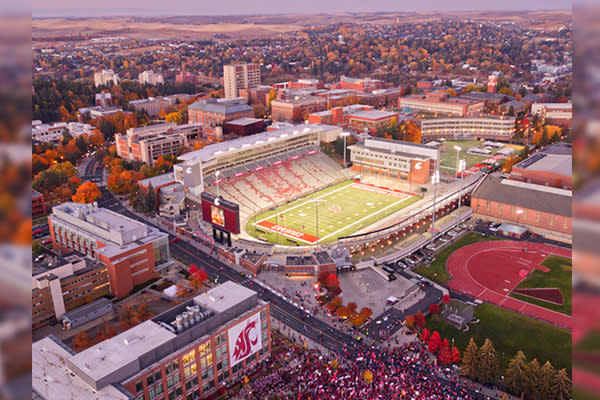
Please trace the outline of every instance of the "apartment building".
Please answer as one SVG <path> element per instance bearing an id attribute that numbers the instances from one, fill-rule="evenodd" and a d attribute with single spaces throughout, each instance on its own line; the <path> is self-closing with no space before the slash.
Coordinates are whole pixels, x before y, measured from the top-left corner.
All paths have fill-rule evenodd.
<path id="1" fill-rule="evenodd" d="M 104 85 L 114 84 L 118 84 L 120 80 L 118 75 L 111 69 L 107 70 L 103 70 L 99 72 L 94 72 L 94 83 L 96 87 Z"/>
<path id="2" fill-rule="evenodd" d="M 260 86 L 261 83 L 260 64 L 232 64 L 223 66 L 224 76 L 224 80 L 225 98 L 231 99 L 240 96 L 239 89 L 245 89 L 253 87 Z"/>
<path id="3" fill-rule="evenodd" d="M 138 79 L 139 83 L 143 85 L 146 84 L 153 85 L 164 84 L 164 79 L 163 75 L 159 73 L 155 73 L 155 72 L 151 70 L 147 70 L 138 74 Z"/>
<path id="4" fill-rule="evenodd" d="M 487 139 L 505 141 L 509 141 L 514 134 L 515 128 L 515 117 L 508 116 L 486 115 L 480 116 L 451 117 L 441 118 L 426 118 L 419 120 L 423 139 L 426 140 L 433 140 L 443 138 L 458 138 L 456 139 L 468 138 Z"/>
<path id="5" fill-rule="evenodd" d="M 464 98 L 454 97 L 450 97 L 448 93 L 434 92 L 423 95 L 414 95 L 398 98 L 398 106 L 404 110 L 414 113 L 427 113 L 452 116 L 462 116 L 478 114 L 484 112 L 484 101 L 472 100 Z"/>

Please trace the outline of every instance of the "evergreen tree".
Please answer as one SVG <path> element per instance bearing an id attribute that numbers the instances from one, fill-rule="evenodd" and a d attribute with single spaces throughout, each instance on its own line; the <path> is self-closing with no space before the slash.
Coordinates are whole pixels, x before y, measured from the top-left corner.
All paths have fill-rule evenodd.
<path id="1" fill-rule="evenodd" d="M 497 379 L 498 366 L 497 353 L 491 341 L 487 337 L 484 343 L 479 352 L 479 366 L 478 377 L 481 382 L 492 383 Z"/>
<path id="2" fill-rule="evenodd" d="M 510 361 L 507 369 L 505 373 L 504 383 L 507 389 L 514 394 L 520 396 L 524 392 L 525 388 L 526 377 L 527 371 L 527 362 L 525 354 L 519 350 L 516 354 L 514 358 Z"/>
<path id="3" fill-rule="evenodd" d="M 477 376 L 477 372 L 479 368 L 479 350 L 472 336 L 463 354 L 461 368 L 462 374 L 472 379 L 473 379 Z"/>
<path id="4" fill-rule="evenodd" d="M 541 376 L 541 368 L 538 361 L 535 358 L 527 364 L 526 375 L 525 392 L 528 398 L 539 399 L 540 386 Z"/>
<path id="5" fill-rule="evenodd" d="M 540 372 L 539 391 L 539 398 L 544 399 L 550 399 L 554 396 L 555 392 L 553 386 L 554 382 L 557 372 L 548 360 L 541 368 Z"/>
<path id="6" fill-rule="evenodd" d="M 514 116 L 515 115 L 515 111 L 513 105 L 511 105 L 508 110 L 507 115 L 512 116 Z"/>
<path id="7" fill-rule="evenodd" d="M 566 400 L 571 398 L 571 387 L 572 383 L 565 369 L 563 368 L 556 373 L 553 387 L 554 389 L 555 398 L 559 400 Z"/>
<path id="8" fill-rule="evenodd" d="M 145 205 L 146 211 L 154 212 L 156 210 L 157 206 L 157 194 L 153 187 L 151 183 L 148 186 L 148 193 L 146 194 Z"/>

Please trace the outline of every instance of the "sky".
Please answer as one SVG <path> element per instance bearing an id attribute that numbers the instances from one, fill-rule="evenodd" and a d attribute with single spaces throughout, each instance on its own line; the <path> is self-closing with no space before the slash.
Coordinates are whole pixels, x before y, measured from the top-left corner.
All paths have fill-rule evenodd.
<path id="1" fill-rule="evenodd" d="M 540 10 L 571 9 L 572 2 L 568 0 L 402 0 L 269 0 L 104 0 L 32 0 L 32 17 L 71 16 L 112 16 L 116 15 L 133 16 L 210 15 L 238 15 L 296 13 L 364 12 L 456 11 L 485 10 Z M 87 2 L 90 7 L 84 7 Z"/>

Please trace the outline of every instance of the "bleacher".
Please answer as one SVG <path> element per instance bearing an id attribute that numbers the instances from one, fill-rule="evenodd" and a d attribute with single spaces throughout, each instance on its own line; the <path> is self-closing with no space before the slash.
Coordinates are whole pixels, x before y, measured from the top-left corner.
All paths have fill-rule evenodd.
<path id="1" fill-rule="evenodd" d="M 250 162 L 242 166 L 238 166 L 233 169 L 221 171 L 219 185 L 219 190 L 222 197 L 239 204 L 242 219 L 248 218 L 252 213 L 286 203 L 340 181 L 349 178 L 340 166 L 323 153 L 312 147 L 303 151 L 295 150 L 287 154 Z M 218 194 L 214 176 L 205 177 L 205 183 L 208 191 L 214 194 Z"/>

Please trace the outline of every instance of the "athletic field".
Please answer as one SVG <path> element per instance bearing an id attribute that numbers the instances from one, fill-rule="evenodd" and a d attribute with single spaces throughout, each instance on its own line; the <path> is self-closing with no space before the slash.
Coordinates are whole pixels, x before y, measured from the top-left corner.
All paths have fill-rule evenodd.
<path id="1" fill-rule="evenodd" d="M 317 235 L 319 243 L 326 243 L 335 241 L 339 237 L 346 236 L 374 223 L 379 220 L 398 211 L 419 200 L 420 196 L 391 189 L 378 187 L 351 181 L 345 181 L 295 201 L 255 216 L 247 224 L 248 233 L 257 237 L 271 242 L 289 245 L 313 245 L 317 243 Z M 318 234 L 317 231 L 317 211 L 318 213 Z"/>

